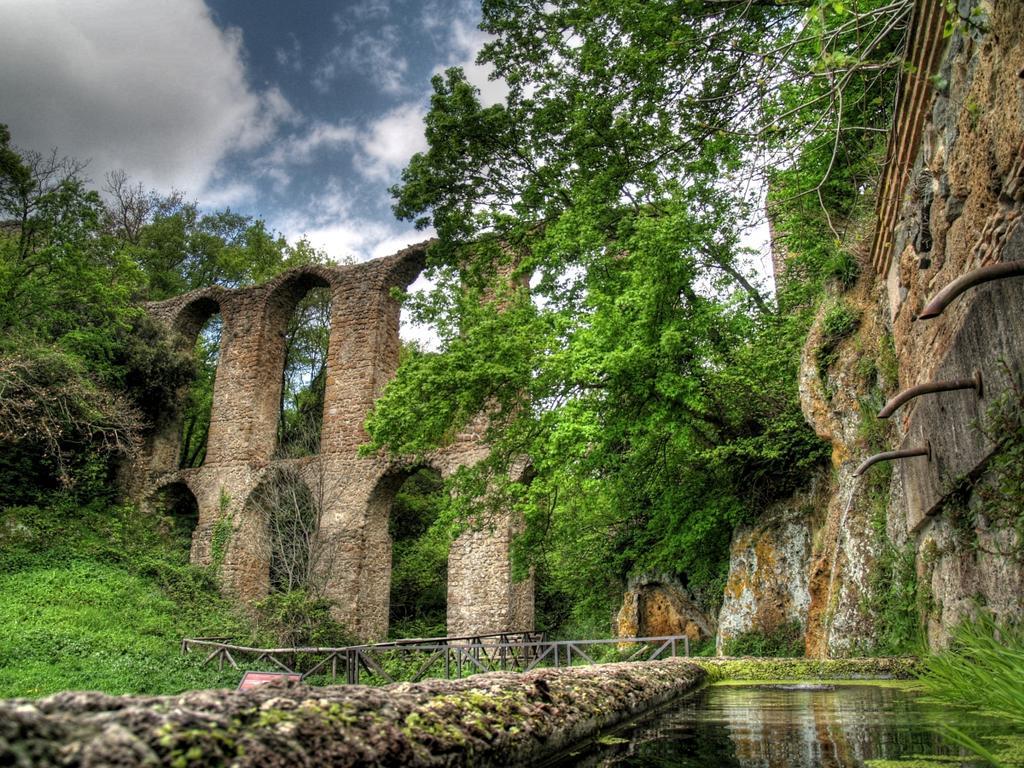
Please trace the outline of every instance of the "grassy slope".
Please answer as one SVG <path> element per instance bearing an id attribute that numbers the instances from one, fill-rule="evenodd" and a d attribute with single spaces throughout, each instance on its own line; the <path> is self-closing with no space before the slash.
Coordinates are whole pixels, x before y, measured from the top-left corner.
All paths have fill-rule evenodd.
<path id="1" fill-rule="evenodd" d="M 0 697 L 37 696 L 68 689 L 86 689 L 117 693 L 174 693 L 193 688 L 234 686 L 239 673 L 200 666 L 198 657 L 179 655 L 180 638 L 197 634 L 245 636 L 251 633 L 247 624 L 217 593 L 210 573 L 187 563 L 187 534 L 174 528 L 173 521 L 145 517 L 131 508 L 95 503 L 83 509 L 60 501 L 50 506 L 18 508 L 0 512 Z"/>

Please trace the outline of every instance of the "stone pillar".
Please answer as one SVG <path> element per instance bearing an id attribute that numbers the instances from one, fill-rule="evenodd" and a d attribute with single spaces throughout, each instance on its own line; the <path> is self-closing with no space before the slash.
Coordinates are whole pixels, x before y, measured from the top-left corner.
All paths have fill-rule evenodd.
<path id="1" fill-rule="evenodd" d="M 388 518 L 390 507 L 402 478 L 398 476 L 385 476 L 386 464 L 369 460 L 358 462 L 332 462 L 327 456 L 328 487 L 321 533 L 325 540 L 325 593 L 334 603 L 333 615 L 360 639 L 366 641 L 382 640 L 386 636 L 388 627 L 391 565 L 391 542 L 388 532 Z M 331 491 L 335 483 L 343 492 Z"/>
<path id="2" fill-rule="evenodd" d="M 221 301 L 221 310 L 223 321 L 220 354 L 215 381 L 205 462 L 207 466 L 249 462 L 255 459 L 269 459 L 269 453 L 253 444 L 254 401 L 262 385 L 259 366 L 261 341 L 258 323 L 260 302 L 250 293 L 225 293 Z"/>
<path id="3" fill-rule="evenodd" d="M 489 527 L 464 532 L 452 544 L 449 556 L 448 581 L 447 630 L 450 637 L 534 628 L 533 576 L 517 583 L 512 580 L 510 549 L 512 534 L 512 514 L 504 514 Z"/>

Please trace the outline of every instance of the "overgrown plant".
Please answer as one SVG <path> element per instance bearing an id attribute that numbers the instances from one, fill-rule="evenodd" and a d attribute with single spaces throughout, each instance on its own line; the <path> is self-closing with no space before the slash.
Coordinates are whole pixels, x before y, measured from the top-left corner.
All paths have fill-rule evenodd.
<path id="1" fill-rule="evenodd" d="M 818 374 L 826 395 L 830 399 L 835 394 L 829 380 L 829 371 L 838 359 L 838 350 L 841 343 L 855 333 L 860 321 L 860 313 L 844 299 L 838 299 L 829 305 L 823 316 L 821 324 L 821 337 L 815 352 L 815 358 Z"/>
<path id="2" fill-rule="evenodd" d="M 946 651 L 926 659 L 924 672 L 920 680 L 926 691 L 953 704 L 1001 717 L 1020 727 L 1024 727 L 1024 628 L 1018 625 L 998 622 L 992 614 L 983 611 L 976 619 L 963 622 L 954 632 L 950 646 Z M 946 727 L 945 734 L 997 767 L 1003 763 L 998 750 L 983 744 L 956 728 Z"/>
<path id="3" fill-rule="evenodd" d="M 301 589 L 314 599 L 323 598 L 327 577 L 338 551 L 323 528 L 326 505 L 336 492 L 335 485 L 323 462 L 311 462 L 304 473 L 293 467 L 270 469 L 252 494 L 248 502 L 265 528 L 262 553 L 270 568 L 270 586 L 272 592 L 286 593 Z"/>
<path id="4" fill-rule="evenodd" d="M 866 495 L 870 509 L 875 557 L 869 574 L 867 594 L 863 598 L 863 610 L 871 617 L 873 628 L 871 639 L 860 644 L 860 652 L 866 655 L 906 655 L 920 653 L 925 646 L 923 619 L 927 607 L 928 585 L 919 580 L 916 565 L 916 545 L 913 537 L 902 543 L 894 542 L 888 532 L 887 515 L 892 469 L 891 464 L 876 469 L 863 482 L 867 484 Z"/>
<path id="5" fill-rule="evenodd" d="M 804 627 L 798 619 L 782 623 L 768 631 L 757 630 L 741 633 L 724 641 L 723 652 L 725 656 L 784 657 L 801 657 L 805 655 Z"/>
<path id="6" fill-rule="evenodd" d="M 996 539 L 1002 539 L 998 554 L 1010 555 L 1018 559 L 1024 558 L 1024 378 L 1004 361 L 1003 365 L 1009 386 L 987 409 L 980 426 L 981 430 L 994 446 L 995 450 L 986 467 L 986 477 L 975 487 L 980 501 L 979 511 L 984 515 L 987 527 L 996 533 Z"/>

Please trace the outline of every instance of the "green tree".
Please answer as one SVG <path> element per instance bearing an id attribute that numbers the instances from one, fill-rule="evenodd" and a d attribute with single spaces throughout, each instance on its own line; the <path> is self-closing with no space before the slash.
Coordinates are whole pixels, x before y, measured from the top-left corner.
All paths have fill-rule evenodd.
<path id="1" fill-rule="evenodd" d="M 285 364 L 283 368 L 278 426 L 277 455 L 283 457 L 294 457 L 318 453 L 323 416 L 330 329 L 331 297 L 329 287 L 312 288 L 299 302 L 294 311 L 285 332 Z"/>
<path id="2" fill-rule="evenodd" d="M 795 246 L 823 230 L 835 242 L 878 144 L 870 127 L 886 119 L 908 2 L 698 2 L 484 0 L 482 27 L 494 36 L 480 56 L 510 86 L 506 102 L 488 107 L 457 68 L 436 77 L 426 125 L 427 150 L 413 157 L 393 192 L 396 215 L 437 229 L 439 240 L 429 255 L 438 290 L 409 300 L 415 316 L 438 329 L 439 352 L 407 356 L 368 422 L 372 448 L 416 455 L 447 441 L 478 412 L 490 414 L 490 458 L 475 470 L 455 474 L 450 515 L 483 520 L 482 506 L 516 504 L 526 512 L 527 529 L 519 541 L 520 565 L 533 564 L 586 613 L 607 620 L 607 602 L 626 573 L 653 568 L 674 571 L 709 607 L 718 602 L 732 528 L 805 480 L 827 454 L 800 414 L 795 383 L 798 354 L 817 292 L 836 264 L 836 246 L 804 262 L 774 298 L 739 246 L 739 223 L 748 219 L 770 179 L 774 214 Z M 509 482 L 508 469 L 521 456 L 529 456 L 535 476 L 529 487 Z"/>

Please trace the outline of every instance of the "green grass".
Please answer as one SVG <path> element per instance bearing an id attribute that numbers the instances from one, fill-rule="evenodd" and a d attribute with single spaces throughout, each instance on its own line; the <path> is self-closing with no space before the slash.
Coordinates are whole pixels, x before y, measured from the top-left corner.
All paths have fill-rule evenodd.
<path id="1" fill-rule="evenodd" d="M 989 614 L 982 614 L 978 619 L 964 623 L 958 627 L 948 650 L 927 659 L 921 683 L 929 694 L 946 702 L 1006 720 L 1019 729 L 1024 727 L 1024 627 L 998 624 Z M 958 729 L 950 726 L 943 730 L 947 737 L 976 754 L 992 766 L 1017 765 L 1024 761 L 1024 750 L 1019 743 L 999 746 L 984 739 L 980 742 Z"/>
<path id="2" fill-rule="evenodd" d="M 217 594 L 213 576 L 204 569 L 187 564 L 187 534 L 174 528 L 174 521 L 142 515 L 133 508 L 96 503 L 80 508 L 59 500 L 47 506 L 8 509 L 0 513 L 0 697 L 35 697 L 63 690 L 99 690 L 111 693 L 169 694 L 195 688 L 234 687 L 240 674 L 234 670 L 218 672 L 215 666 L 200 666 L 200 656 L 181 657 L 178 646 L 183 635 L 210 634 L 249 637 L 249 624 Z"/>
<path id="3" fill-rule="evenodd" d="M 803 627 L 799 621 L 794 620 L 780 625 L 769 632 L 753 631 L 742 633 L 725 641 L 723 651 L 725 656 L 782 657 L 790 658 L 803 656 L 805 652 L 805 643 L 803 635 Z"/>
<path id="4" fill-rule="evenodd" d="M 978 620 L 962 624 L 956 631 L 950 649 L 928 659 L 921 680 L 926 690 L 932 695 L 942 699 L 996 715 L 1024 726 L 1024 628 L 997 624 L 989 615 L 982 615 Z"/>

